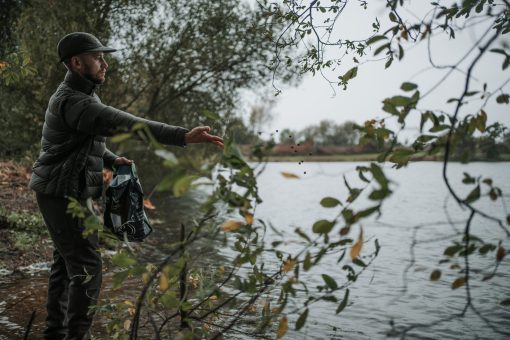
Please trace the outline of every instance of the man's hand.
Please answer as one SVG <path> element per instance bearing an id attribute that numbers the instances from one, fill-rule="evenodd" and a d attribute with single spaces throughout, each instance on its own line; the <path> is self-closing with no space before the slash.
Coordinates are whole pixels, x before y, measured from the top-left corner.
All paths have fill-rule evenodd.
<path id="1" fill-rule="evenodd" d="M 209 131 L 212 129 L 208 126 L 200 126 L 192 129 L 192 130 L 185 134 L 185 140 L 186 144 L 199 143 L 204 143 L 209 142 L 217 145 L 222 148 L 224 147 L 224 142 L 221 137 L 209 134 Z"/>
<path id="2" fill-rule="evenodd" d="M 124 157 L 117 157 L 114 161 L 114 165 L 130 165 L 134 162 L 133 161 L 128 159 Z"/>

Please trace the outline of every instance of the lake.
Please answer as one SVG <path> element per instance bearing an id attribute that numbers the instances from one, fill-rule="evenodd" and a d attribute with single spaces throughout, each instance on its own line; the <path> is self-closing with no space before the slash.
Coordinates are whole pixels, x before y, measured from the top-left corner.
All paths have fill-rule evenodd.
<path id="1" fill-rule="evenodd" d="M 372 253 L 375 238 L 381 246 L 379 254 L 367 269 L 350 288 L 349 305 L 340 314 L 335 315 L 336 306 L 329 303 L 317 303 L 311 306 L 307 323 L 299 332 L 293 331 L 297 316 L 289 316 L 289 329 L 286 339 L 384 339 L 391 329 L 390 322 L 394 323 L 395 328 L 444 320 L 461 311 L 466 301 L 464 286 L 452 291 L 451 284 L 459 275 L 455 264 L 463 265 L 463 259 L 455 259 L 447 263 L 439 264 L 445 248 L 462 239 L 462 232 L 468 216 L 448 195 L 441 176 L 441 162 L 418 162 L 400 170 L 386 169 L 392 184 L 393 195 L 382 206 L 382 215 L 362 222 L 366 242 L 361 255 Z M 342 176 L 345 175 L 352 186 L 362 185 L 354 168 L 362 163 L 305 163 L 269 163 L 259 178 L 260 197 L 264 200 L 256 209 L 255 217 L 270 222 L 279 230 L 285 233 L 284 250 L 292 252 L 301 249 L 299 237 L 293 232 L 297 226 L 311 234 L 311 227 L 316 220 L 335 217 L 340 210 L 322 208 L 319 203 L 325 195 L 345 200 L 347 193 Z M 495 252 L 483 256 L 476 254 L 471 261 L 471 293 L 473 303 L 479 313 L 490 321 L 490 326 L 470 309 L 464 317 L 442 322 L 431 327 L 415 328 L 409 334 L 409 339 L 502 339 L 507 338 L 492 328 L 507 332 L 510 319 L 510 307 L 500 305 L 500 301 L 510 297 L 510 265 L 507 257 L 502 261 L 494 278 L 485 282 L 480 281 L 490 271 L 495 261 Z M 20 335 L 34 305 L 40 310 L 44 301 L 47 273 L 43 270 L 30 279 L 11 277 L 0 278 L 0 283 L 5 301 L 0 302 L 0 339 L 8 339 L 8 335 Z M 188 198 L 178 200 L 159 194 L 152 201 L 158 208 L 154 216 L 156 232 L 144 246 L 143 253 L 146 259 L 156 261 L 164 256 L 165 242 L 176 238 L 177 228 L 181 222 L 189 222 L 195 215 L 190 206 L 204 194 L 199 189 Z M 509 215 L 510 163 L 474 163 L 467 165 L 453 163 L 448 167 L 453 187 L 465 197 L 473 187 L 461 183 L 463 171 L 475 176 L 490 177 L 506 196 L 492 202 L 486 195 L 475 203 L 476 207 L 503 220 Z M 336 256 L 323 260 L 308 273 L 301 273 L 300 278 L 310 287 L 324 284 L 320 274 L 329 274 L 340 284 L 345 281 L 344 264 L 351 264 L 348 256 L 338 264 Z M 496 223 L 478 217 L 473 220 L 471 233 L 487 242 L 497 243 L 501 239 L 506 250 L 510 249 L 509 239 Z M 220 244 L 202 244 L 197 248 L 203 261 L 215 265 L 233 256 L 234 251 Z M 439 268 L 443 276 L 436 282 L 430 281 L 430 273 Z M 373 205 L 361 196 L 355 207 L 359 209 Z M 269 242 L 279 237 L 268 228 L 265 240 Z M 282 176 L 281 171 L 297 174 L 300 179 L 290 179 Z M 269 266 L 278 264 L 271 255 L 263 257 Z M 358 225 L 348 234 L 355 239 L 360 231 Z M 25 296 L 29 296 L 15 307 L 5 308 Z M 482 194 L 486 194 L 488 186 L 483 185 Z M 41 330 L 40 319 L 34 330 Z M 113 293 L 107 290 L 103 294 Z"/>

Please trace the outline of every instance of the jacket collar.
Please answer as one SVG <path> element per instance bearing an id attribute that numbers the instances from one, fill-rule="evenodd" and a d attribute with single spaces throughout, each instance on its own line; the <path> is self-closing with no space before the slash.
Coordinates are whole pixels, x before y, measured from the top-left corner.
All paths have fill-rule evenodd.
<path id="1" fill-rule="evenodd" d="M 74 72 L 68 71 L 65 77 L 64 82 L 73 89 L 84 93 L 88 95 L 92 95 L 100 86 Z"/>

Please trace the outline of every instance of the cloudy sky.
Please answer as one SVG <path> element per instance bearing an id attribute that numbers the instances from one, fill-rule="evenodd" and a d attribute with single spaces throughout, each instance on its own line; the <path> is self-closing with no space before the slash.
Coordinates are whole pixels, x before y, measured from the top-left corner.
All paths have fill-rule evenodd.
<path id="1" fill-rule="evenodd" d="M 431 68 L 428 60 L 426 39 L 417 46 L 403 45 L 406 51 L 404 59 L 400 62 L 395 61 L 389 70 L 384 70 L 384 61 L 366 63 L 359 67 L 358 76 L 350 82 L 347 91 L 337 87 L 333 90 L 327 81 L 320 76 L 313 77 L 308 75 L 303 77 L 299 86 L 292 88 L 283 88 L 273 109 L 274 119 L 265 129 L 265 134 L 286 128 L 299 129 L 326 119 L 340 123 L 350 119 L 359 123 L 377 117 L 381 118 L 389 116 L 381 110 L 383 99 L 401 93 L 399 89 L 402 82 L 410 81 L 419 85 L 420 92 L 424 94 L 430 89 L 447 73 L 448 69 L 439 70 Z M 338 37 L 354 39 L 363 39 L 373 34 L 371 24 L 377 17 L 381 23 L 382 31 L 386 29 L 389 21 L 383 11 L 382 2 L 369 4 L 368 10 L 362 9 L 357 1 L 350 1 L 341 17 L 335 31 Z M 435 63 L 441 65 L 455 65 L 489 27 L 488 22 L 475 25 L 452 39 L 445 33 L 438 33 L 432 40 L 432 56 Z M 482 91 L 483 83 L 487 81 L 487 91 L 493 92 L 510 78 L 510 69 L 502 70 L 503 56 L 489 52 L 478 64 L 474 72 L 475 79 L 471 82 L 470 91 Z M 462 93 L 465 77 L 462 71 L 454 71 L 443 83 L 419 103 L 419 108 L 427 108 L 452 112 L 455 104 L 445 104 L 449 98 L 458 97 Z M 489 101 L 485 110 L 488 115 L 488 123 L 498 121 L 510 127 L 510 114 L 508 105 L 496 104 L 495 95 Z M 401 12 L 407 18 L 424 17 L 431 8 L 428 1 L 411 1 L 410 11 Z M 461 114 L 477 113 L 484 101 L 478 94 L 472 104 L 466 106 Z M 333 78 L 344 73 L 353 66 L 352 57 L 345 58 L 340 68 L 328 75 Z M 419 125 L 419 114 L 415 113 L 410 119 L 406 138 L 411 138 L 416 132 L 415 128 Z M 476 48 L 460 66 L 463 71 L 476 55 Z M 500 49 L 507 38 L 496 41 L 491 47 Z M 339 50 L 330 50 L 332 56 Z"/>

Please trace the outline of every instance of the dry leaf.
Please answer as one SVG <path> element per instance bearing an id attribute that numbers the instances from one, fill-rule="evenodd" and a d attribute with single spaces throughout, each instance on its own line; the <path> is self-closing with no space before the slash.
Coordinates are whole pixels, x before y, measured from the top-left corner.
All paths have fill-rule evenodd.
<path id="1" fill-rule="evenodd" d="M 441 276 L 441 271 L 439 270 L 434 270 L 431 274 L 430 279 L 431 281 L 435 281 L 439 280 L 439 279 Z"/>
<path id="2" fill-rule="evenodd" d="M 168 279 L 165 273 L 161 273 L 159 277 L 159 287 L 160 291 L 164 292 L 165 291 L 169 288 Z"/>
<path id="3" fill-rule="evenodd" d="M 244 215 L 246 223 L 246 224 L 250 225 L 253 224 L 254 216 L 254 215 L 248 212 L 247 211 Z"/>
<path id="4" fill-rule="evenodd" d="M 225 222 L 222 227 L 223 231 L 228 232 L 236 230 L 243 225 L 243 223 L 239 221 L 233 220 L 229 220 Z"/>
<path id="5" fill-rule="evenodd" d="M 128 319 L 124 321 L 124 325 L 123 325 L 125 330 L 128 331 L 129 331 L 131 325 L 131 321 L 132 320 Z"/>
<path id="6" fill-rule="evenodd" d="M 277 339 L 282 338 L 286 333 L 288 329 L 288 320 L 286 316 L 283 316 L 281 320 L 280 321 L 277 332 Z"/>
<path id="7" fill-rule="evenodd" d="M 285 177 L 285 178 L 294 179 L 298 179 L 301 178 L 297 175 L 293 173 L 287 172 L 281 172 L 281 175 Z"/>
<path id="8" fill-rule="evenodd" d="M 506 253 L 504 248 L 501 245 L 498 249 L 496 256 L 497 261 L 500 262 L 504 257 Z"/>
<path id="9" fill-rule="evenodd" d="M 294 260 L 288 260 L 284 262 L 282 270 L 286 273 L 292 270 L 296 264 L 296 261 Z"/>
<path id="10" fill-rule="evenodd" d="M 350 226 L 346 226 L 346 227 L 341 228 L 340 233 L 341 236 L 344 236 L 348 234 L 350 230 Z"/>
<path id="11" fill-rule="evenodd" d="M 459 277 L 451 284 L 452 289 L 456 289 L 464 285 L 465 283 L 465 277 Z"/>
<path id="12" fill-rule="evenodd" d="M 358 239 L 351 249 L 350 255 L 353 260 L 357 258 L 359 255 L 361 251 L 363 243 L 363 231 L 361 227 L 360 229 L 360 233 Z"/>
<path id="13" fill-rule="evenodd" d="M 144 202 L 144 207 L 147 209 L 151 210 L 155 210 L 156 208 L 149 199 L 144 199 L 143 204 Z"/>
<path id="14" fill-rule="evenodd" d="M 107 169 L 103 169 L 102 175 L 103 177 L 103 182 L 107 185 L 109 184 L 112 179 L 113 175 L 112 171 L 111 171 Z"/>

